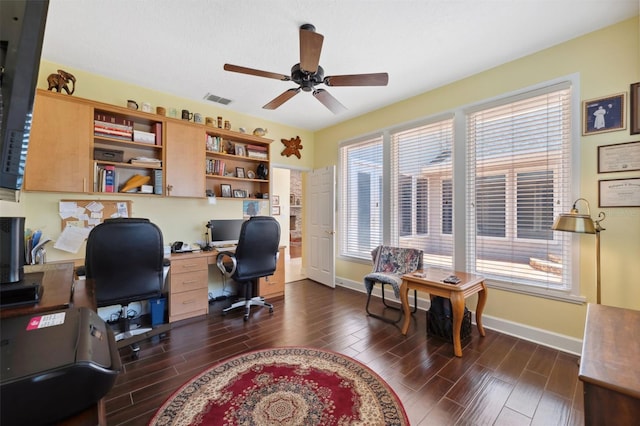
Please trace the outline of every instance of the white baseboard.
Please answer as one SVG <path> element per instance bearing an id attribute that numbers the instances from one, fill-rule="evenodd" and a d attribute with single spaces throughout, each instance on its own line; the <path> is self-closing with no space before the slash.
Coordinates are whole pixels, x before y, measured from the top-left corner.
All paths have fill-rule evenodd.
<path id="1" fill-rule="evenodd" d="M 580 355 L 582 348 L 582 340 L 568 336 L 514 322 L 500 318 L 487 315 L 482 315 L 483 327 L 538 344 L 576 355 Z M 363 282 L 358 282 L 346 279 L 340 277 L 336 277 L 336 285 L 367 294 L 366 290 Z M 422 298 L 418 292 L 418 309 L 424 310 L 428 310 L 430 304 L 429 299 Z M 381 286 L 376 285 L 373 290 L 372 295 L 380 298 L 382 296 L 381 291 Z M 392 291 L 387 291 L 384 296 L 389 300 L 396 300 Z M 410 293 L 410 301 L 413 297 Z M 364 311 L 364 301 L 363 303 L 363 313 Z"/>

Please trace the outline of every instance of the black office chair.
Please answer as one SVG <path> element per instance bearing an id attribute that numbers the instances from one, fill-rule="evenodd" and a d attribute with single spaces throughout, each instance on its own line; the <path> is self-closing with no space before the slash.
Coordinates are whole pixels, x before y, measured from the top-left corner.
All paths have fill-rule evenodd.
<path id="1" fill-rule="evenodd" d="M 238 301 L 223 310 L 223 315 L 234 309 L 241 307 L 245 308 L 244 321 L 248 320 L 251 306 L 263 306 L 269 308 L 269 312 L 273 313 L 273 305 L 266 302 L 263 297 L 252 297 L 252 288 L 257 286 L 257 279 L 271 275 L 275 272 L 279 253 L 280 231 L 279 223 L 271 216 L 255 216 L 244 222 L 241 229 L 237 247 L 234 252 L 226 251 L 218 253 L 216 262 L 219 269 L 225 276 L 243 284 L 244 290 L 244 299 Z"/>
<path id="2" fill-rule="evenodd" d="M 122 332 L 116 335 L 116 341 L 132 342 L 133 357 L 137 358 L 139 351 L 138 341 L 157 334 L 167 329 L 139 328 L 131 331 L 131 320 L 128 313 L 128 305 L 132 302 L 157 298 L 162 295 L 168 262 L 164 257 L 163 237 L 159 228 L 147 219 L 127 218 L 119 218 L 106 220 L 92 229 L 88 237 L 86 248 L 85 267 L 86 278 L 94 281 L 96 299 L 98 307 L 121 305 L 119 320 Z"/>

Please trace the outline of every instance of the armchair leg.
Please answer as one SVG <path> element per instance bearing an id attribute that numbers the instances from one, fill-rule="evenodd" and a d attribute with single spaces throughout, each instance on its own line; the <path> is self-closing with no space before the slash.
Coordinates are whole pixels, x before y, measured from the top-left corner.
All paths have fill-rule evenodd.
<path id="1" fill-rule="evenodd" d="M 384 294 L 384 284 L 382 287 L 382 301 L 385 307 L 390 309 L 399 311 L 398 319 L 392 319 L 384 317 L 374 313 L 370 312 L 369 307 L 371 296 L 371 292 L 368 292 L 366 306 L 365 308 L 368 315 L 386 322 L 394 324 L 399 322 L 402 318 L 403 314 L 402 308 L 393 306 L 386 303 Z M 414 314 L 417 310 L 417 292 L 418 291 L 414 290 L 414 305 L 413 310 L 410 312 Z"/>

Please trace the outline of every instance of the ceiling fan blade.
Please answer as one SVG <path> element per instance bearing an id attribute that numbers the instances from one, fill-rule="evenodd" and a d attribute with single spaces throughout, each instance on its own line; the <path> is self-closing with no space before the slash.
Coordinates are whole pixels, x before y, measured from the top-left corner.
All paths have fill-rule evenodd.
<path id="1" fill-rule="evenodd" d="M 262 107 L 265 109 L 273 110 L 279 107 L 298 93 L 300 92 L 300 88 L 295 88 L 289 89 L 281 94 Z"/>
<path id="2" fill-rule="evenodd" d="M 324 82 L 327 86 L 386 86 L 388 83 L 388 73 L 373 73 L 371 74 L 365 74 L 343 75 L 329 76 L 325 77 Z"/>
<path id="3" fill-rule="evenodd" d="M 318 89 L 313 92 L 313 96 L 321 102 L 325 106 L 331 111 L 335 114 L 338 114 L 346 110 L 346 106 L 345 108 L 337 99 L 333 97 L 330 93 L 323 89 Z"/>
<path id="4" fill-rule="evenodd" d="M 300 32 L 300 67 L 302 70 L 312 74 L 316 72 L 318 68 L 320 57 L 324 36 L 311 30 L 301 28 L 299 34 Z"/>
<path id="5" fill-rule="evenodd" d="M 290 81 L 290 77 L 286 75 L 282 74 L 274 73 L 245 67 L 229 64 L 224 64 L 224 70 L 228 71 L 257 76 L 268 78 L 276 79 L 284 81 Z"/>

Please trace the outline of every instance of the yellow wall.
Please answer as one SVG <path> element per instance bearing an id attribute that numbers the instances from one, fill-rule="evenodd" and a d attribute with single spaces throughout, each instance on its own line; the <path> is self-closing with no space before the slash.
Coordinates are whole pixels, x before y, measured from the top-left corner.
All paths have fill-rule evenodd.
<path id="1" fill-rule="evenodd" d="M 629 84 L 640 80 L 640 47 L 639 21 L 637 17 L 451 84 L 335 126 L 313 133 L 234 113 L 226 108 L 202 102 L 192 101 L 116 81 L 68 67 L 43 61 L 41 65 L 39 83 L 44 89 L 46 76 L 61 68 L 73 73 L 78 81 L 76 96 L 123 106 L 128 98 L 168 107 L 184 108 L 212 116 L 221 115 L 232 122 L 233 129 L 263 127 L 269 130 L 268 137 L 274 139 L 271 149 L 272 165 L 306 169 L 338 164 L 338 142 L 381 128 L 423 117 L 570 74 L 580 73 L 580 99 L 588 99 L 629 91 Z M 640 310 L 640 208 L 597 209 L 597 180 L 602 179 L 637 177 L 638 172 L 597 175 L 597 146 L 639 140 L 640 135 L 631 136 L 626 130 L 583 137 L 579 141 L 581 160 L 580 195 L 591 201 L 593 211 L 604 210 L 607 215 L 602 236 L 602 272 L 603 300 L 605 304 Z M 205 200 L 144 197 L 131 197 L 135 216 L 150 218 L 162 228 L 166 242 L 175 240 L 196 241 L 202 237 L 207 219 L 241 216 L 238 201 L 224 200 L 211 207 Z M 586 306 L 561 302 L 491 289 L 484 314 L 578 338 L 582 337 Z M 99 198 L 78 194 L 23 193 L 20 204 L 0 202 L 3 216 L 26 215 L 28 227 L 41 228 L 55 239 L 60 232 L 56 201 L 66 198 Z M 582 293 L 591 302 L 595 301 L 594 240 L 593 236 L 580 236 Z M 359 282 L 370 269 L 370 265 L 336 259 L 337 276 Z M 281 157 L 281 138 L 288 139 L 298 135 L 303 139 L 306 153 L 302 159 Z M 79 256 L 48 249 L 49 260 Z"/>
<path id="2" fill-rule="evenodd" d="M 338 163 L 338 142 L 389 126 L 440 113 L 444 111 L 575 73 L 580 74 L 580 99 L 584 100 L 629 91 L 629 84 L 640 81 L 640 52 L 639 19 L 637 17 L 520 59 L 335 126 L 316 132 L 314 159 L 316 168 Z M 640 135 L 631 135 L 627 130 L 582 137 L 578 144 L 581 156 L 580 193 L 575 195 L 587 198 L 592 205 L 592 213 L 604 210 L 608 217 L 602 224 L 606 230 L 601 234 L 602 282 L 602 299 L 604 304 L 640 310 L 640 208 L 598 208 L 598 179 L 608 179 L 640 176 L 640 172 L 597 175 L 597 146 L 640 140 Z M 487 315 L 569 336 L 582 338 L 586 305 L 579 305 L 491 289 L 485 311 Z M 579 236 L 581 253 L 580 269 L 582 294 L 591 302 L 595 302 L 595 240 L 592 235 Z M 338 276 L 357 281 L 370 270 L 370 266 L 337 258 L 336 271 Z"/>

